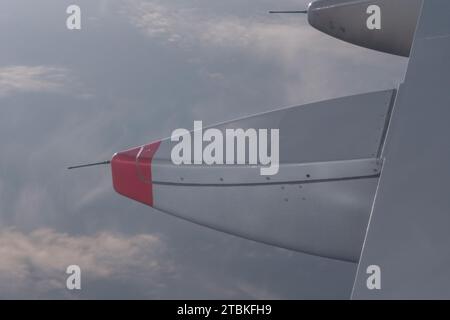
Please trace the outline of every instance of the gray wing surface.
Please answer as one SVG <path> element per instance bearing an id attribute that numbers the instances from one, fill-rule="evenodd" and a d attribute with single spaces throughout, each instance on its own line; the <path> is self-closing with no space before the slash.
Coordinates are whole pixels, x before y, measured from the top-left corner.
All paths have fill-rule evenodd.
<path id="1" fill-rule="evenodd" d="M 258 166 L 249 165 L 217 166 L 195 165 L 174 165 L 170 159 L 170 153 L 175 143 L 168 139 L 163 141 L 154 157 L 152 165 L 153 207 L 186 220 L 238 236 L 277 246 L 327 257 L 356 262 L 359 258 L 378 180 L 381 163 L 379 156 L 380 147 L 383 143 L 386 125 L 396 90 L 387 90 L 283 109 L 213 126 L 223 132 L 229 128 L 276 128 L 280 130 L 280 168 L 278 174 L 269 177 L 260 175 Z"/>
<path id="2" fill-rule="evenodd" d="M 415 37 L 405 82 L 399 91 L 383 155 L 385 159 L 372 214 L 355 283 L 353 294 L 353 299 L 384 299 L 388 298 L 413 299 L 450 298 L 450 195 L 449 191 L 450 171 L 450 53 L 450 0 L 425 0 Z M 369 265 L 378 265 L 381 269 L 381 290 L 369 290 L 366 285 L 367 277 L 366 271 Z"/>

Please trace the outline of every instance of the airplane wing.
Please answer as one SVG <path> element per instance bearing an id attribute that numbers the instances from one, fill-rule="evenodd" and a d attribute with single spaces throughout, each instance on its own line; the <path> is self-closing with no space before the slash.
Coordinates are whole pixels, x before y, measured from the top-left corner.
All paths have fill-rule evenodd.
<path id="1" fill-rule="evenodd" d="M 446 0 L 425 0 L 415 38 L 405 82 L 399 90 L 385 149 L 381 157 L 385 159 L 374 206 L 353 292 L 353 299 L 383 299 L 390 298 L 411 299 L 450 298 L 450 279 L 449 275 L 450 257 L 450 196 L 449 192 L 450 170 L 450 58 L 450 2 Z M 369 265 L 378 265 L 381 271 L 381 290 L 369 290 L 366 284 L 368 276 L 366 272 Z"/>
<path id="2" fill-rule="evenodd" d="M 227 129 L 239 128 L 243 130 L 278 128 L 280 133 L 279 152 L 280 156 L 278 173 L 272 176 L 260 175 L 261 167 L 249 164 L 235 165 L 175 165 L 171 160 L 171 152 L 178 142 L 168 139 L 116 154 L 112 161 L 112 173 L 115 190 L 121 194 L 170 214 L 214 229 L 261 242 L 308 253 L 354 262 L 358 261 L 381 168 L 380 153 L 396 91 L 387 90 L 283 109 L 212 126 L 224 135 Z M 194 140 L 195 132 L 188 132 L 189 138 Z"/>

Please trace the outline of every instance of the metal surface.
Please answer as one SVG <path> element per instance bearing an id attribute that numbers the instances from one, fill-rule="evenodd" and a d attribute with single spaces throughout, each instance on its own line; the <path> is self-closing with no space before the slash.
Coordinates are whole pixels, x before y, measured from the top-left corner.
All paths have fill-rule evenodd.
<path id="1" fill-rule="evenodd" d="M 278 184 L 243 186 L 180 186 L 153 184 L 154 207 L 162 211 L 183 219 L 224 232 L 279 247 L 352 262 L 358 261 L 378 179 L 374 178 L 322 182 L 303 184 Z"/>
<path id="2" fill-rule="evenodd" d="M 175 166 L 171 162 L 171 151 L 176 143 L 169 139 L 124 153 L 123 157 L 131 153 L 135 158 L 122 163 L 121 171 L 115 176 L 116 185 L 123 186 L 121 194 L 147 204 L 151 203 L 154 208 L 189 221 L 234 235 L 285 248 L 348 261 L 356 262 L 359 257 L 382 162 L 376 159 L 382 142 L 396 90 L 387 90 L 278 110 L 212 126 L 222 132 L 227 129 L 264 129 L 280 129 L 280 169 L 277 175 L 261 177 L 258 166 L 246 165 L 218 166 L 198 165 Z M 148 186 L 145 190 L 148 198 L 142 198 L 142 191 L 130 187 L 138 184 L 145 180 Z M 120 178 L 120 172 L 133 173 L 134 177 Z"/>
<path id="3" fill-rule="evenodd" d="M 331 36 L 356 45 L 380 51 L 407 57 L 409 55 L 422 0 L 316 0 L 311 3 L 308 9 L 308 19 L 310 24 L 317 29 Z M 367 27 L 367 21 L 370 15 L 366 12 L 370 5 L 376 5 L 380 7 L 381 11 L 381 29 L 371 30 Z"/>
<path id="4" fill-rule="evenodd" d="M 356 160 L 338 161 L 280 165 L 279 173 L 272 177 L 260 175 L 260 166 L 241 165 L 225 166 L 194 166 L 184 165 L 178 166 L 174 165 L 169 161 L 155 161 L 152 165 L 152 184 L 159 184 L 194 185 L 238 185 L 243 184 L 247 185 L 258 184 L 291 183 L 300 182 L 304 183 L 331 180 L 351 179 L 377 176 L 381 170 L 382 161 L 377 159 L 360 159 Z"/>
<path id="5" fill-rule="evenodd" d="M 321 162 L 376 158 L 379 148 L 382 143 L 387 118 L 395 96 L 396 90 L 387 90 L 362 94 L 281 109 L 223 123 L 204 128 L 216 128 L 223 132 L 227 129 L 235 129 L 239 128 L 245 130 L 250 128 L 279 129 L 279 144 L 280 164 L 287 164 Z M 154 157 L 155 163 L 159 160 L 169 160 L 172 149 L 177 143 L 167 139 L 162 141 L 158 151 Z"/>
<path id="6" fill-rule="evenodd" d="M 450 80 L 450 2 L 446 0 L 425 0 L 422 14 L 416 35 L 405 83 L 400 89 L 384 152 L 385 161 L 354 288 L 353 299 L 384 299 L 388 298 L 411 299 L 450 299 L 450 253 L 449 249 L 450 237 L 450 198 L 449 193 L 450 167 L 450 96 L 449 92 Z M 366 270 L 369 265 L 378 265 L 381 269 L 381 290 L 368 290 L 366 283 L 367 277 Z"/>

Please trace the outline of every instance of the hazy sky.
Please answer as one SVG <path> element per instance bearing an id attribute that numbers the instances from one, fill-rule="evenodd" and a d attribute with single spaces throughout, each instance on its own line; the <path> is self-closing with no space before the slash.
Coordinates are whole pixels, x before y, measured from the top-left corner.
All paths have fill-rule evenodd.
<path id="1" fill-rule="evenodd" d="M 114 152 L 169 136 L 173 128 L 191 128 L 193 120 L 203 119 L 205 125 L 276 108 L 336 97 L 394 87 L 402 80 L 407 60 L 352 46 L 331 38 L 312 29 L 301 15 L 267 15 L 269 9 L 303 9 L 308 1 L 275 0 L 93 0 L 1 0 L 0 35 L 3 44 L 0 56 L 0 298 L 276 298 L 348 298 L 351 289 L 356 265 L 296 253 L 244 240 L 181 221 L 117 195 L 112 189 L 109 168 L 104 167 L 68 172 L 65 168 L 72 164 L 109 159 Z M 72 263 L 82 267 L 82 291 L 71 292 L 65 288 L 65 268 Z M 77 3 L 82 9 L 82 31 L 69 31 L 66 27 L 66 7 Z"/>

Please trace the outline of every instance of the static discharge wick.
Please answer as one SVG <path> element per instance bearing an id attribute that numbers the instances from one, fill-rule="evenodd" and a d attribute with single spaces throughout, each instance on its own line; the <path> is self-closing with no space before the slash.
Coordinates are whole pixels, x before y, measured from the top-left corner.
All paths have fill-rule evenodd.
<path id="1" fill-rule="evenodd" d="M 272 10 L 268 12 L 271 14 L 280 14 L 289 13 L 287 14 L 291 13 L 296 14 L 300 13 L 303 14 L 307 14 L 308 12 L 307 10 L 291 11 L 274 11 Z"/>
<path id="2" fill-rule="evenodd" d="M 103 165 L 107 165 L 111 163 L 111 161 L 102 161 L 104 162 L 99 162 L 95 163 L 87 164 L 80 165 L 68 167 L 67 169 L 69 170 L 81 168 L 96 166 Z"/>

